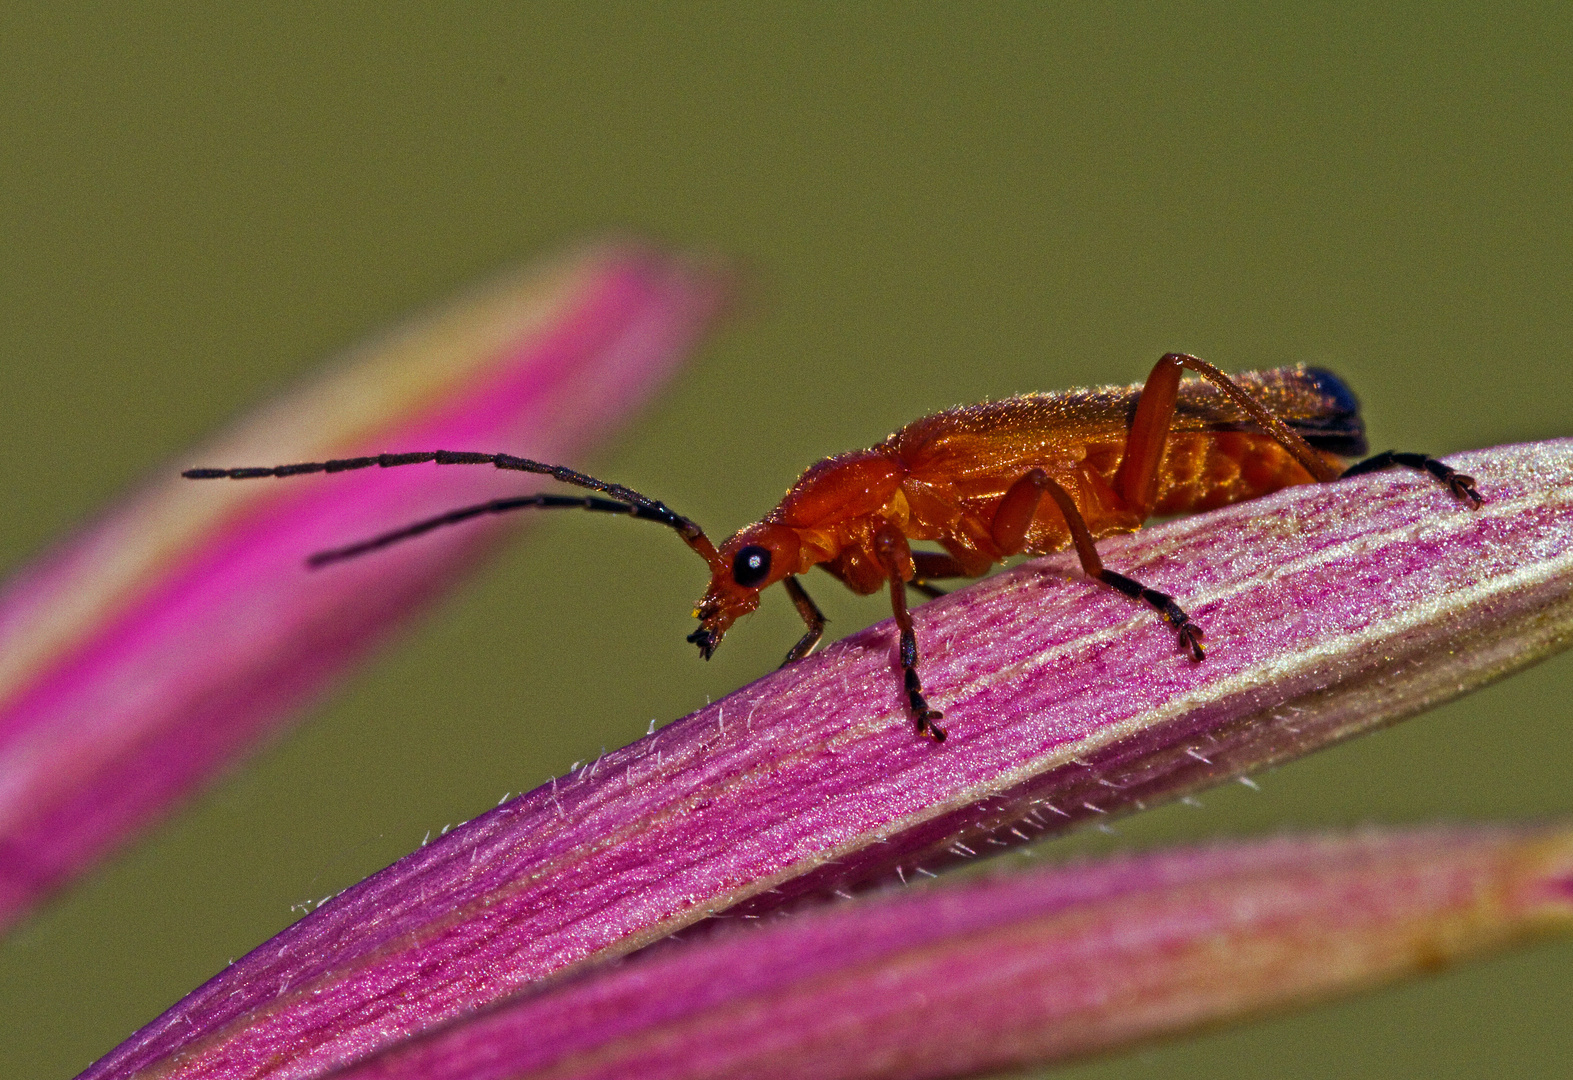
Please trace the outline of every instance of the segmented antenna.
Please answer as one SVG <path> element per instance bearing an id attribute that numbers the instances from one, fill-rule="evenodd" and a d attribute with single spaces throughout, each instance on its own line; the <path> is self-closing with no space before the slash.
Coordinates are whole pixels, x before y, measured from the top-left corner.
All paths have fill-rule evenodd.
<path id="1" fill-rule="evenodd" d="M 498 499 L 450 511 L 344 547 L 315 553 L 307 558 L 307 565 L 314 569 L 361 555 L 419 536 L 438 528 L 457 524 L 489 514 L 500 514 L 516 510 L 535 508 L 547 509 L 574 508 L 627 515 L 647 520 L 663 520 L 643 507 L 590 496 L 581 497 L 544 494 Z"/>
<path id="2" fill-rule="evenodd" d="M 698 525 L 665 505 L 620 484 L 606 482 L 571 469 L 503 453 L 439 451 L 400 453 L 262 467 L 186 469 L 181 476 L 193 480 L 282 478 L 315 473 L 335 473 L 374 467 L 386 468 L 425 463 L 444 465 L 491 465 L 498 469 L 542 475 L 561 482 L 610 495 L 612 500 L 541 495 L 497 500 L 458 509 L 343 548 L 314 554 L 307 563 L 316 567 L 372 551 L 447 526 L 482 516 L 519 509 L 576 507 L 605 512 L 624 513 L 670 526 L 713 567 L 719 560 L 714 548 Z"/>

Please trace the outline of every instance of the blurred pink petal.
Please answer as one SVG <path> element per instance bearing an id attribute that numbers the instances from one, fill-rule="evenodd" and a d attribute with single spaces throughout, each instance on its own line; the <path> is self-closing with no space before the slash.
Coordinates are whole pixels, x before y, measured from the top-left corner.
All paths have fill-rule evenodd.
<path id="1" fill-rule="evenodd" d="M 765 1080 L 842 1080 L 956 1077 L 1065 1059 L 1418 973 L 1535 934 L 1573 930 L 1573 829 L 1461 828 L 1285 839 L 1163 853 L 926 889 L 808 912 L 797 918 L 736 926 L 711 938 L 656 948 L 624 965 L 601 968 L 417 1039 L 334 1076 L 336 1080 L 615 1080 L 690 1080 L 743 1077 Z"/>
<path id="2" fill-rule="evenodd" d="M 914 737 L 895 676 L 891 625 L 876 626 L 467 824 L 342 894 L 211 980 L 88 1070 L 96 1080 L 158 1068 L 162 1077 L 312 1077 L 502 998 L 544 977 L 627 953 L 719 912 L 754 913 L 794 897 L 913 873 L 1042 835 L 1084 818 L 1139 808 L 1414 713 L 1526 665 L 1573 641 L 1573 440 L 1458 454 L 1451 462 L 1477 476 L 1487 505 L 1467 511 L 1428 477 L 1397 471 L 1327 486 L 1308 486 L 1104 543 L 1104 561 L 1178 597 L 1208 632 L 1209 659 L 1196 665 L 1177 652 L 1173 633 L 1148 612 L 1078 577 L 1068 556 L 1040 560 L 918 609 L 926 686 L 946 714 L 952 738 L 940 747 Z"/>
<path id="3" fill-rule="evenodd" d="M 719 283 L 715 268 L 630 245 L 606 245 L 499 278 L 364 347 L 165 470 L 134 495 L 11 582 L 0 597 L 0 929 L 94 862 L 223 765 L 295 716 L 299 708 L 498 537 L 497 526 L 460 530 L 319 576 L 302 569 L 305 554 L 460 504 L 520 490 L 520 479 L 472 470 L 409 468 L 368 478 L 307 477 L 284 484 L 193 484 L 178 477 L 180 466 L 214 462 L 287 461 L 371 452 L 442 448 L 499 450 L 570 461 L 642 402 L 668 375 L 718 307 Z"/>

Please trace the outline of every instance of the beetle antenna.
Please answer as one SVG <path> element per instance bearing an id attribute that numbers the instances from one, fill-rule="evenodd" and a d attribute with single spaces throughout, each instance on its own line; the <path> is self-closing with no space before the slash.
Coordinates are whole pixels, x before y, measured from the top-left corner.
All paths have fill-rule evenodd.
<path id="1" fill-rule="evenodd" d="M 440 451 L 401 453 L 263 467 L 185 469 L 181 476 L 191 480 L 280 478 L 321 472 L 334 473 L 373 467 L 384 468 L 432 462 L 439 465 L 491 465 L 498 469 L 544 475 L 563 483 L 603 493 L 616 501 L 539 496 L 498 500 L 456 510 L 347 547 L 311 556 L 311 565 L 319 565 L 371 551 L 446 525 L 455 524 L 481 515 L 531 507 L 549 508 L 576 506 L 594 510 L 626 513 L 669 526 L 714 569 L 720 557 L 698 524 L 672 510 L 663 503 L 624 486 L 598 479 L 563 466 L 543 463 L 504 453 Z"/>

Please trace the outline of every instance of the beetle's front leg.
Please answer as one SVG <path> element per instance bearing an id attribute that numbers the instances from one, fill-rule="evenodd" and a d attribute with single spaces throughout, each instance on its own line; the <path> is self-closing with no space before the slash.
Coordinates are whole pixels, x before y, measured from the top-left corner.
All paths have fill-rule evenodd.
<path id="1" fill-rule="evenodd" d="M 794 574 L 783 579 L 783 584 L 808 628 L 803 636 L 788 653 L 783 663 L 783 667 L 809 655 L 816 649 L 822 638 L 827 620 Z"/>

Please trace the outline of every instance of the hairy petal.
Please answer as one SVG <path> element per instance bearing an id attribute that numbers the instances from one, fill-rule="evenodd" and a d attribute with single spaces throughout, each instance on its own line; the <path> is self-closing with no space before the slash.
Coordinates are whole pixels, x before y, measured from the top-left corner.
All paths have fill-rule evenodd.
<path id="1" fill-rule="evenodd" d="M 412 466 L 369 477 L 304 476 L 280 481 L 189 482 L 177 474 L 190 465 L 267 465 L 369 453 L 437 449 L 504 451 L 548 458 L 573 457 L 642 402 L 674 367 L 718 304 L 716 269 L 631 245 L 605 245 L 501 277 L 360 349 L 163 470 L 138 491 L 11 581 L 0 595 L 0 929 L 100 858 L 196 785 L 275 729 L 497 538 L 497 526 L 457 530 L 319 575 L 303 569 L 305 555 L 464 503 L 520 491 L 520 477 L 489 470 Z"/>
<path id="2" fill-rule="evenodd" d="M 858 886 L 1037 837 L 1089 817 L 1134 810 L 1401 718 L 1529 664 L 1573 640 L 1573 440 L 1461 454 L 1452 462 L 1478 477 L 1486 507 L 1467 511 L 1428 477 L 1397 471 L 1326 486 L 1308 486 L 1104 543 L 1106 564 L 1176 596 L 1208 631 L 1209 659 L 1193 664 L 1151 613 L 1079 577 L 1070 558 L 1042 559 L 917 610 L 929 696 L 946 710 L 951 739 L 940 747 L 915 737 L 898 682 L 893 627 L 878 625 L 477 819 L 350 889 L 220 974 L 94 1066 L 87 1076 L 311 1077 L 515 992 L 541 978 L 632 951 L 717 913 L 752 914 L 799 896 Z"/>
<path id="3" fill-rule="evenodd" d="M 1573 930 L 1573 829 L 1443 828 L 1273 840 L 1155 854 L 881 896 L 657 949 L 482 1013 L 334 1075 L 336 1080 L 605 1080 L 636 1076 L 648 1080 L 844 1080 L 953 1077 L 1061 1060 L 1418 973 L 1530 935 Z"/>

